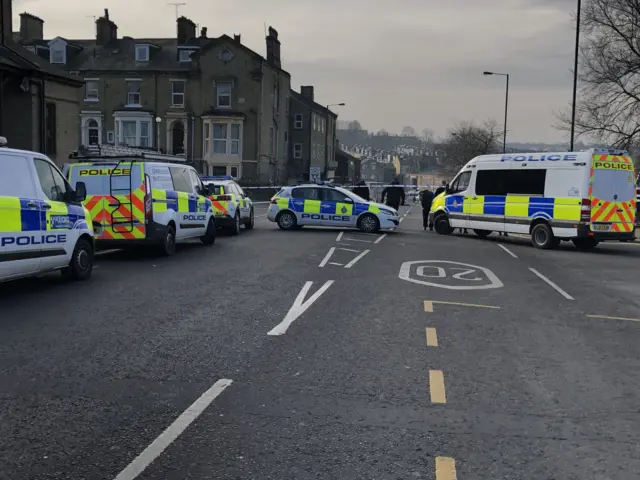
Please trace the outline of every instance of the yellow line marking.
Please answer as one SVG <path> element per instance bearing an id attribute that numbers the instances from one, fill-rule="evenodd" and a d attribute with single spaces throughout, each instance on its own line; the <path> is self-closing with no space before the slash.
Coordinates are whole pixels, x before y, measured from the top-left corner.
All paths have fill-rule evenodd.
<path id="1" fill-rule="evenodd" d="M 455 459 L 447 457 L 436 457 L 436 480 L 456 480 L 457 478 L 456 470 Z"/>
<path id="2" fill-rule="evenodd" d="M 498 306 L 493 306 L 476 304 L 472 304 L 456 302 L 438 301 L 424 301 L 424 306 L 425 312 L 433 312 L 433 304 L 440 304 L 453 305 L 471 307 L 485 308 L 494 309 L 498 309 L 502 308 Z"/>
<path id="3" fill-rule="evenodd" d="M 429 370 L 429 382 L 431 402 L 433 403 L 446 404 L 446 399 L 443 372 L 439 370 Z"/>
<path id="4" fill-rule="evenodd" d="M 426 340 L 427 346 L 437 347 L 438 346 L 438 342 L 436 330 L 435 328 L 426 328 Z"/>
<path id="5" fill-rule="evenodd" d="M 640 322 L 640 319 L 634 318 L 617 317 L 613 316 L 595 315 L 586 315 L 586 317 L 590 318 L 594 318 L 612 320 L 630 321 L 635 322 Z"/>

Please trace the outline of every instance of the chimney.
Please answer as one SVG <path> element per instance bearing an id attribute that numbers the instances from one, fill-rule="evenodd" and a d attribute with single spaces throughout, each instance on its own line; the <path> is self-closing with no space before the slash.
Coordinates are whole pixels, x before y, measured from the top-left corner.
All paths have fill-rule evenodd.
<path id="1" fill-rule="evenodd" d="M 183 16 L 182 16 L 177 19 L 177 41 L 178 45 L 182 45 L 186 44 L 190 40 L 196 38 L 196 26 L 194 22 Z"/>
<path id="2" fill-rule="evenodd" d="M 109 14 L 108 9 L 105 9 L 104 16 L 97 19 L 96 22 L 96 41 L 97 45 L 105 45 L 112 41 L 117 39 L 117 28 L 116 24 L 109 19 Z"/>
<path id="3" fill-rule="evenodd" d="M 270 26 L 268 30 L 268 35 L 266 38 L 267 60 L 268 62 L 277 67 L 280 68 L 281 64 L 280 59 L 280 43 L 278 39 L 278 33 L 275 29 Z"/>
<path id="4" fill-rule="evenodd" d="M 201 29 L 200 38 L 206 39 L 207 37 L 207 27 L 202 27 Z"/>
<path id="5" fill-rule="evenodd" d="M 6 39 L 11 39 L 12 35 L 12 0 L 0 0 L 0 43 L 4 44 Z"/>
<path id="6" fill-rule="evenodd" d="M 30 42 L 34 40 L 43 40 L 43 25 L 44 21 L 38 17 L 25 12 L 20 14 L 20 38 L 22 42 Z"/>
<path id="7" fill-rule="evenodd" d="M 314 87 L 312 86 L 301 86 L 301 95 L 308 99 L 312 101 L 314 101 Z"/>
<path id="8" fill-rule="evenodd" d="M 235 42 L 240 43 L 241 43 L 241 35 L 239 34 L 234 34 L 233 38 Z"/>

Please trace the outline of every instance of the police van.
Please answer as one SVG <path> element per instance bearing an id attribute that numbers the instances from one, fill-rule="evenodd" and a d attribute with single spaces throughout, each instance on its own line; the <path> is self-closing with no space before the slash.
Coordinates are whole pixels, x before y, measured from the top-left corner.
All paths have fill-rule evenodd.
<path id="1" fill-rule="evenodd" d="M 177 243 L 192 239 L 200 239 L 205 246 L 215 244 L 216 228 L 211 199 L 207 198 L 208 190 L 202 183 L 196 170 L 186 163 L 185 157 L 160 154 L 146 149 L 103 145 L 70 154 L 72 162 L 64 166 L 65 174 L 72 185 L 82 181 L 86 186 L 87 197 L 84 204 L 100 227 L 95 244 L 100 248 L 124 248 L 141 245 L 157 246 L 164 255 L 174 255 Z"/>
<path id="2" fill-rule="evenodd" d="M 570 240 L 580 249 L 592 249 L 602 241 L 633 241 L 635 237 L 636 199 L 633 162 L 628 153 L 622 150 L 591 149 L 579 152 L 540 153 L 479 156 L 469 161 L 447 187 L 446 192 L 435 199 L 429 214 L 438 234 L 450 234 L 456 228 L 473 229 L 478 236 L 485 237 L 492 232 L 505 232 L 531 235 L 532 244 L 537 248 L 548 249 Z"/>
<path id="3" fill-rule="evenodd" d="M 86 195 L 85 185 L 80 181 L 73 190 L 55 164 L 46 156 L 36 152 L 7 148 L 7 139 L 0 136 L 0 282 L 36 275 L 46 272 L 60 270 L 64 275 L 77 280 L 86 280 L 91 276 L 94 256 L 94 230 L 89 212 L 81 205 Z"/>

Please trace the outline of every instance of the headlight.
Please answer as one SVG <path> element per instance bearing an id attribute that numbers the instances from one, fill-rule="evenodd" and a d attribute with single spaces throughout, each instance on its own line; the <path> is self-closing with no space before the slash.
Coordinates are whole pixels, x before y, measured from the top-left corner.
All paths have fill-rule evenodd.
<path id="1" fill-rule="evenodd" d="M 398 215 L 397 214 L 396 212 L 389 210 L 384 209 L 380 209 L 381 212 L 387 215 L 394 216 Z"/>

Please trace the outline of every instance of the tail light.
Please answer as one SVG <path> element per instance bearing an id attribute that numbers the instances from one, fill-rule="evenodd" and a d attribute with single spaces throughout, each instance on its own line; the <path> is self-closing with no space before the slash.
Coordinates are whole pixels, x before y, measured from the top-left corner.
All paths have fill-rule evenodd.
<path id="1" fill-rule="evenodd" d="M 215 197 L 216 202 L 217 201 L 231 201 L 231 196 L 227 195 L 219 195 Z"/>
<path id="2" fill-rule="evenodd" d="M 591 200 L 589 199 L 582 199 L 581 206 L 581 212 L 580 221 L 582 222 L 589 223 L 591 218 Z"/>
<path id="3" fill-rule="evenodd" d="M 145 213 L 145 220 L 147 224 L 151 222 L 153 215 L 152 196 L 152 192 L 149 175 L 145 175 L 145 193 L 144 197 Z"/>

